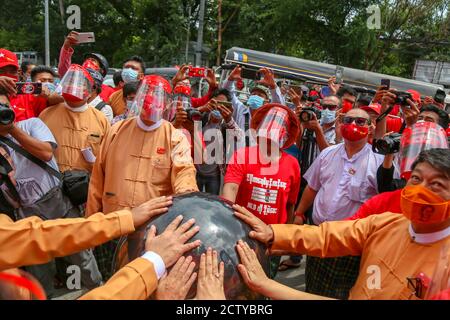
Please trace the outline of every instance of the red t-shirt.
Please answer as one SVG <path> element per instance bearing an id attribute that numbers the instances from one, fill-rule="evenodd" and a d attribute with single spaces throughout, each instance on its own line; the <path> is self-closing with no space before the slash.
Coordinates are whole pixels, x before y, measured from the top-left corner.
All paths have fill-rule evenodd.
<path id="1" fill-rule="evenodd" d="M 14 97 L 10 97 L 10 103 L 11 107 L 15 113 L 15 122 L 17 122 L 28 119 L 34 117 L 38 117 L 41 112 L 47 107 L 47 99 L 43 97 L 37 96 L 30 94 L 25 94 L 21 95 L 17 95 Z"/>
<path id="2" fill-rule="evenodd" d="M 110 96 L 116 91 L 115 89 L 107 85 L 102 84 L 101 88 L 102 90 L 100 94 L 98 95 L 101 97 L 104 102 L 108 103 L 109 101 Z"/>
<path id="3" fill-rule="evenodd" d="M 398 213 L 402 213 L 400 204 L 401 194 L 402 189 L 401 189 L 390 192 L 387 192 L 379 194 L 367 200 L 359 209 L 354 215 L 346 220 L 355 220 L 360 219 L 376 214 L 381 214 L 387 212 Z"/>
<path id="4" fill-rule="evenodd" d="M 287 212 L 286 208 L 287 204 L 295 205 L 300 187 L 300 168 L 297 159 L 283 151 L 280 159 L 277 164 L 262 164 L 258 155 L 258 146 L 238 149 L 229 161 L 224 181 L 226 183 L 235 183 L 240 185 L 236 199 L 236 203 L 246 208 L 256 216 L 267 224 L 283 224 L 287 222 Z M 250 164 L 250 160 L 255 164 Z"/>

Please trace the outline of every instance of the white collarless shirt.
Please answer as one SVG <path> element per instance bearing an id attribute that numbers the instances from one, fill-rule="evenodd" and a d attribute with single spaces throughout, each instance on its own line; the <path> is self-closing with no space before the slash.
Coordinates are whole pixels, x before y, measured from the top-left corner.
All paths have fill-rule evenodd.
<path id="1" fill-rule="evenodd" d="M 378 167 L 383 163 L 383 156 L 374 153 L 371 148 L 371 144 L 366 144 L 362 150 L 349 159 L 345 150 L 344 143 L 325 148 L 304 175 L 305 178 L 312 189 L 318 192 L 314 201 L 313 216 L 313 222 L 318 225 L 327 221 L 337 221 L 345 219 L 354 214 L 365 201 L 377 194 L 377 182 L 376 175 Z"/>

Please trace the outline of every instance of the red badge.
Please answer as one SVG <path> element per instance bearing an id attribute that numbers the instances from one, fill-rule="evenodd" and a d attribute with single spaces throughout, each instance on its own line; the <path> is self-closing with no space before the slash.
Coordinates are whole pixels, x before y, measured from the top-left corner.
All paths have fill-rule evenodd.
<path id="1" fill-rule="evenodd" d="M 158 147 L 157 149 L 157 153 L 160 154 L 164 154 L 166 151 L 164 147 Z"/>

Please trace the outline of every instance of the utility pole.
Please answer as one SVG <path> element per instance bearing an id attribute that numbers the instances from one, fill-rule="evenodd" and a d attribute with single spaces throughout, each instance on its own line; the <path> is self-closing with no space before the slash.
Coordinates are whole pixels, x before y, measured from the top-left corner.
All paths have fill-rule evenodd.
<path id="1" fill-rule="evenodd" d="M 45 8 L 45 64 L 46 66 L 50 66 L 50 53 L 49 34 L 49 0 L 45 0 L 44 4 Z"/>
<path id="2" fill-rule="evenodd" d="M 188 56 L 189 51 L 189 47 L 190 33 L 190 26 L 191 10 L 192 12 L 191 6 L 188 6 L 188 11 L 187 28 L 187 37 L 186 41 L 185 58 L 185 63 L 188 63 L 188 59 L 189 55 Z"/>
<path id="3" fill-rule="evenodd" d="M 204 16 L 205 12 L 205 0 L 201 0 L 200 6 L 199 17 L 199 25 L 197 41 L 196 50 L 196 66 L 200 66 L 202 61 L 202 57 L 203 39 Z"/>
<path id="4" fill-rule="evenodd" d="M 222 36 L 222 0 L 218 0 L 218 42 L 217 53 L 216 66 L 219 66 L 221 61 L 221 56 Z"/>

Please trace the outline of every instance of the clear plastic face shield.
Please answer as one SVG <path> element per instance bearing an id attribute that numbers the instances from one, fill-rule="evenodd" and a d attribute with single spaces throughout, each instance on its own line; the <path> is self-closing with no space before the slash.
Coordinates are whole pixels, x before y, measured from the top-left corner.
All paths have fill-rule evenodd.
<path id="1" fill-rule="evenodd" d="M 46 300 L 46 296 L 45 292 L 42 287 L 36 279 L 30 274 L 21 270 L 17 269 L 11 269 L 11 270 L 0 272 L 0 300 Z"/>
<path id="2" fill-rule="evenodd" d="M 269 110 L 259 125 L 257 129 L 257 134 L 258 138 L 266 140 L 268 145 L 271 142 L 276 144 L 281 150 L 289 138 L 288 128 L 289 126 L 289 116 L 287 111 L 278 107 L 276 107 Z M 272 142 L 267 141 L 268 140 Z"/>
<path id="3" fill-rule="evenodd" d="M 64 76 L 61 81 L 59 85 L 61 89 L 61 93 L 65 100 L 78 102 L 80 101 L 87 100 L 91 94 L 93 90 L 93 85 L 94 81 L 87 71 L 82 67 L 78 65 L 71 65 L 69 69 Z"/>
<path id="4" fill-rule="evenodd" d="M 439 259 L 436 264 L 436 267 L 432 276 L 430 280 L 430 284 L 425 296 L 425 299 L 430 300 L 450 300 L 450 244 L 447 244 L 442 247 Z"/>
<path id="5" fill-rule="evenodd" d="M 447 136 L 444 129 L 435 123 L 429 122 L 422 122 L 414 124 L 411 128 L 406 128 L 402 136 L 400 144 L 399 163 L 400 171 L 402 178 L 409 179 L 411 172 L 411 167 L 413 163 L 417 158 L 421 151 L 436 148 L 448 148 Z"/>
<path id="6" fill-rule="evenodd" d="M 173 103 L 171 103 L 169 95 L 164 87 L 164 83 L 160 82 L 150 81 L 144 80 L 139 89 L 129 111 L 128 117 L 140 116 L 142 120 L 157 122 L 163 119 L 171 122 L 175 116 L 176 109 Z"/>

